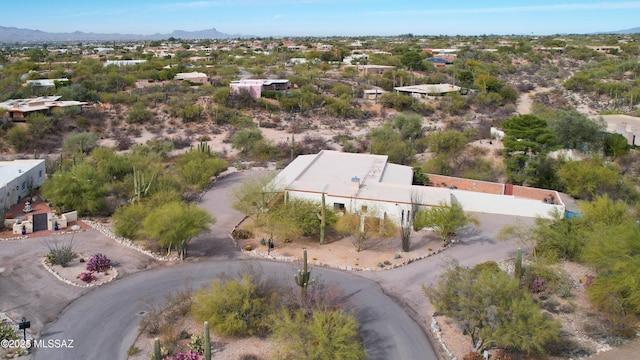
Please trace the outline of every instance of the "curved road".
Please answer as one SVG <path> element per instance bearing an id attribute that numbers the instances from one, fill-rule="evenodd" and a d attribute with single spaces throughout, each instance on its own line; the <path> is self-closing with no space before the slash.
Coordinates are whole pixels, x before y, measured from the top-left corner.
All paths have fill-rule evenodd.
<path id="1" fill-rule="evenodd" d="M 60 315 L 59 319 L 45 328 L 40 338 L 44 340 L 73 340 L 74 349 L 58 348 L 40 348 L 35 351 L 35 358 L 44 360 L 91 359 L 126 359 L 129 346 L 133 344 L 138 334 L 139 313 L 144 310 L 143 298 L 163 299 L 165 295 L 184 288 L 185 281 L 189 280 L 192 287 L 197 289 L 216 277 L 220 273 L 235 274 L 247 264 L 243 260 L 222 260 L 193 263 L 138 273 L 99 288 L 78 299 Z M 379 286 L 374 282 L 352 274 L 321 268 L 312 268 L 312 275 L 318 276 L 327 284 L 338 284 L 345 292 L 345 303 L 352 307 L 360 323 L 368 359 L 438 359 L 422 329 L 393 300 L 384 294 Z M 251 264 L 266 276 L 272 276 L 281 281 L 290 283 L 297 267 L 292 264 L 257 260 L 252 260 Z"/>
<path id="2" fill-rule="evenodd" d="M 128 348 L 138 336 L 139 312 L 143 311 L 142 299 L 150 297 L 162 300 L 166 294 L 184 288 L 185 280 L 190 279 L 192 288 L 199 288 L 221 272 L 233 274 L 242 268 L 246 257 L 236 249 L 229 239 L 228 232 L 243 216 L 229 207 L 232 188 L 245 177 L 255 176 L 255 172 L 250 171 L 229 175 L 218 180 L 212 190 L 205 194 L 200 205 L 216 217 L 217 222 L 210 227 L 212 231 L 193 240 L 189 246 L 190 256 L 204 257 L 208 260 L 137 273 L 94 290 L 79 298 L 60 314 L 58 319 L 43 329 L 41 339 L 74 340 L 74 349 L 39 349 L 35 351 L 35 359 L 125 359 Z M 491 238 L 507 223 L 513 223 L 516 217 L 477 214 L 481 223 L 477 233 L 465 235 L 465 240 L 439 255 L 390 271 L 358 272 L 358 275 L 321 268 L 313 268 L 312 276 L 320 276 L 324 282 L 339 284 L 348 296 L 348 303 L 353 307 L 360 322 L 368 359 L 438 359 L 423 329 L 428 329 L 428 320 L 431 308 L 423 293 L 422 285 L 432 283 L 443 268 L 455 259 L 463 265 L 471 266 L 480 262 L 512 256 L 517 246 L 514 242 L 496 242 Z M 251 264 L 259 264 L 265 273 L 289 282 L 297 269 L 296 265 L 251 259 Z"/>

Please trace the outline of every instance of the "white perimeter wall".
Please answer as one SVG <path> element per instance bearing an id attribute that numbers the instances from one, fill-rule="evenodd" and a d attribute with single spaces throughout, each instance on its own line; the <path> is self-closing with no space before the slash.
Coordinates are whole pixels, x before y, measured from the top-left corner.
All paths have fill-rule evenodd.
<path id="1" fill-rule="evenodd" d="M 477 212 L 528 217 L 537 217 L 550 218 L 555 208 L 564 216 L 565 206 L 558 204 L 552 205 L 539 200 L 520 198 L 512 196 L 481 193 L 461 190 L 451 190 L 452 198 L 452 202 L 460 204 L 465 211 Z"/>
<path id="2" fill-rule="evenodd" d="M 397 204 L 390 202 L 382 202 L 353 198 L 337 197 L 325 194 L 325 203 L 328 208 L 333 208 L 335 203 L 341 203 L 345 205 L 345 210 L 350 213 L 352 213 L 360 211 L 363 205 L 367 206 L 367 215 L 381 217 L 386 213 L 389 218 L 395 220 L 399 225 L 402 211 L 403 209 L 406 215 L 411 208 L 410 204 Z M 322 195 L 319 193 L 289 191 L 289 199 L 306 199 L 316 201 L 320 203 L 322 200 Z"/>

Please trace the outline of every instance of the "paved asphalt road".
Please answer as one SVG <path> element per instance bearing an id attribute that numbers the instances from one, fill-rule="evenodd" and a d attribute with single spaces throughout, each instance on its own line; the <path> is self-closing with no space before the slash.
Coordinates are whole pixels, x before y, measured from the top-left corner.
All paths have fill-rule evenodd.
<path id="1" fill-rule="evenodd" d="M 141 299 L 152 296 L 157 299 L 184 287 L 185 280 L 189 279 L 192 287 L 199 288 L 222 272 L 233 274 L 241 270 L 245 261 L 237 260 L 223 260 L 193 263 L 138 273 L 95 290 L 80 298 L 64 311 L 56 322 L 46 327 L 40 337 L 46 341 L 50 339 L 63 340 L 73 339 L 74 349 L 53 348 L 35 350 L 35 358 L 47 360 L 88 359 L 126 359 L 127 350 L 137 337 L 140 318 L 139 313 L 145 309 Z M 311 273 L 329 284 L 338 284 L 345 292 L 347 304 L 352 306 L 360 323 L 368 359 L 437 359 L 431 345 L 420 327 L 392 299 L 385 295 L 376 283 L 353 274 L 320 268 L 313 268 Z M 251 264 L 260 268 L 264 274 L 290 283 L 297 268 L 293 264 L 256 260 L 252 260 Z"/>

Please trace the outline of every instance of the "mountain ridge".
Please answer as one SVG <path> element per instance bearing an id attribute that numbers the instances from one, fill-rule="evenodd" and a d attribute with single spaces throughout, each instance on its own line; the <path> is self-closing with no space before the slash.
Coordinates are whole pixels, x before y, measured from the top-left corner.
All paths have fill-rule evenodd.
<path id="1" fill-rule="evenodd" d="M 85 41 L 124 41 L 147 40 L 161 40 L 171 38 L 190 40 L 197 39 L 225 39 L 229 38 L 240 37 L 240 35 L 232 35 L 220 32 L 215 28 L 194 31 L 174 30 L 170 33 L 165 34 L 157 33 L 149 35 L 114 33 L 99 33 L 78 31 L 62 33 L 54 33 L 37 30 L 0 26 L 0 43 L 13 43 L 17 42 L 22 43 L 64 42 Z"/>

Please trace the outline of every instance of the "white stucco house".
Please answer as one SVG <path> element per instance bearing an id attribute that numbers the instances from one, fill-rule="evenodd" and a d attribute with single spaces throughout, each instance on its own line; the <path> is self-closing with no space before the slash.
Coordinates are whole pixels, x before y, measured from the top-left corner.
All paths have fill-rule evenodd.
<path id="1" fill-rule="evenodd" d="M 19 203 L 21 199 L 29 195 L 30 188 L 38 188 L 45 182 L 45 160 L 41 159 L 32 159 L 30 160 L 0 161 L 0 209 L 7 209 L 13 205 Z"/>
<path id="2" fill-rule="evenodd" d="M 549 190 L 538 189 L 433 175 L 438 182 L 432 186 L 412 185 L 413 173 L 412 167 L 389 163 L 386 155 L 346 153 L 329 150 L 323 150 L 317 154 L 299 156 L 277 175 L 269 186 L 286 194 L 285 199 L 308 199 L 320 202 L 324 193 L 326 205 L 335 209 L 350 212 L 361 212 L 373 216 L 386 216 L 399 222 L 403 215 L 408 215 L 411 209 L 412 197 L 421 208 L 443 204 L 459 203 L 466 211 L 533 217 L 550 217 L 552 212 L 556 210 L 563 214 L 565 209 L 557 192 Z"/>

